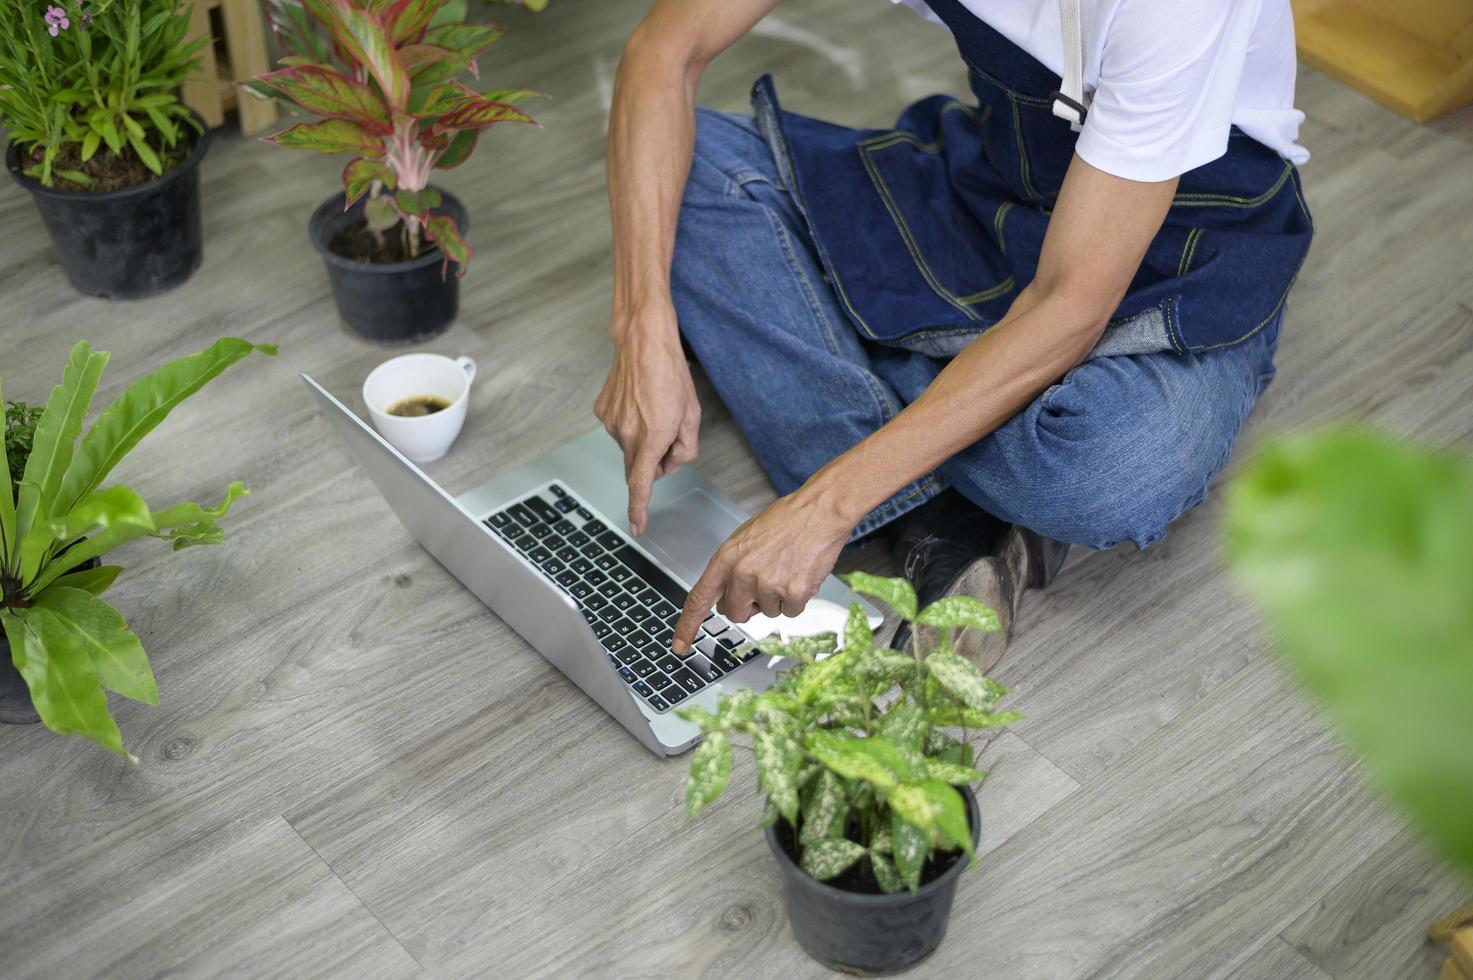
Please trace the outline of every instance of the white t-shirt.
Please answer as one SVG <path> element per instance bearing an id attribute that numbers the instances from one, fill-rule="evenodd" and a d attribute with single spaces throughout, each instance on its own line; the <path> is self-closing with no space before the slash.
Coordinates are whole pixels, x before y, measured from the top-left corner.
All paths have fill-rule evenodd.
<path id="1" fill-rule="evenodd" d="M 1081 25 L 1084 42 L 1083 87 L 1094 94 L 1075 150 L 1087 163 L 1119 177 L 1142 181 L 1167 180 L 1215 159 L 1225 153 L 1231 124 L 1298 165 L 1310 156 L 1296 141 L 1303 113 L 1293 107 L 1296 66 L 1294 32 L 1289 0 L 1081 0 Z M 1055 73 L 1063 70 L 1063 44 L 1058 0 L 960 0 L 973 13 Z M 891 0 L 905 3 L 935 22 L 941 22 L 920 0 Z"/>

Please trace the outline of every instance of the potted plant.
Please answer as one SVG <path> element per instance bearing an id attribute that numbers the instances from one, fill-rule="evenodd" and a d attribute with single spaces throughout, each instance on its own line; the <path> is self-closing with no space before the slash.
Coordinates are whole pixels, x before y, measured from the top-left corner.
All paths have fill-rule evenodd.
<path id="1" fill-rule="evenodd" d="M 182 0 L 48 0 L 38 3 L 8 2 L 0 6 L 0 116 L 10 131 L 5 163 L 13 179 L 34 198 L 69 281 L 83 294 L 108 298 L 140 298 L 164 291 L 183 283 L 202 262 L 198 167 L 208 145 L 202 120 L 180 102 L 177 92 L 209 39 L 188 40 L 188 8 Z"/>
<path id="2" fill-rule="evenodd" d="M 973 751 L 966 731 L 1009 724 L 1020 716 L 993 710 L 1005 690 L 954 651 L 955 630 L 998 630 L 996 613 L 970 596 L 946 597 L 918 612 L 915 592 L 905 580 L 854 573 L 844 577 L 853 590 L 885 601 L 901 618 L 941 631 L 934 650 L 920 650 L 912 630 L 912 649 L 906 653 L 877 646 L 861 606 L 852 606 L 841 648 L 835 634 L 758 642 L 759 651 L 795 661 L 778 682 L 759 694 L 747 689 L 721 696 L 715 715 L 698 706 L 678 712 L 701 727 L 705 737 L 692 758 L 686 789 L 688 815 L 692 817 L 722 794 L 732 768 L 732 736 L 749 738 L 760 788 L 767 795 L 766 839 L 782 873 L 789 922 L 796 938 L 809 954 L 830 968 L 873 974 L 903 971 L 933 951 L 943 938 L 959 876 L 974 856 L 982 822 L 970 785 L 986 776 L 971 767 Z"/>
<path id="3" fill-rule="evenodd" d="M 116 464 L 174 408 L 232 364 L 256 351 L 274 355 L 275 348 L 227 338 L 196 354 L 180 358 L 140 378 L 121 393 L 82 436 L 83 423 L 108 356 L 81 342 L 72 349 L 64 374 L 40 413 L 20 405 L 8 412 L 3 464 L 0 470 L 0 696 L 6 695 L 7 721 L 15 721 L 27 695 L 39 720 L 58 733 L 80 734 L 120 754 L 126 754 L 103 689 L 151 704 L 157 703 L 156 684 L 140 642 L 118 611 L 98 598 L 118 576 L 120 566 L 98 564 L 99 558 L 123 543 L 145 535 L 163 538 L 177 550 L 193 545 L 219 543 L 223 536 L 217 521 L 247 489 L 239 482 L 231 483 L 222 501 L 214 508 L 187 501 L 156 512 L 130 487 L 102 484 Z M 21 681 L 25 687 L 20 709 L 13 702 Z"/>
<path id="4" fill-rule="evenodd" d="M 481 130 L 502 122 L 532 123 L 531 118 L 510 104 L 535 94 L 519 88 L 478 94 L 456 79 L 464 74 L 477 75 L 476 57 L 503 34 L 499 26 L 465 23 L 465 0 L 399 0 L 390 4 L 362 0 L 272 0 L 272 22 L 288 54 L 281 69 L 246 83 L 254 93 L 282 99 L 321 119 L 297 124 L 266 139 L 279 145 L 352 156 L 342 172 L 344 190 L 325 201 L 310 218 L 309 237 L 325 263 L 341 319 L 359 336 L 378 343 L 409 343 L 437 335 L 451 324 L 458 309 L 458 277 L 464 274 L 472 251 L 463 238 L 468 216 L 458 198 L 429 184 L 434 170 L 457 167 L 471 156 Z"/>

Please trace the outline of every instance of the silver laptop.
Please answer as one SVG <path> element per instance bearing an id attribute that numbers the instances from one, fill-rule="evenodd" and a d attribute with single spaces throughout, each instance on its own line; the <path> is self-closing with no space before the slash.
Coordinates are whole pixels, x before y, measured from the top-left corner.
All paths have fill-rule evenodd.
<path id="1" fill-rule="evenodd" d="M 655 483 L 645 535 L 636 540 L 628 533 L 623 459 L 619 448 L 599 429 L 454 498 L 447 493 L 310 376 L 301 376 L 363 469 L 417 542 L 548 660 L 653 752 L 672 756 L 694 746 L 700 730 L 674 712 L 691 703 L 714 711 L 719 694 L 743 688 L 763 689 L 775 680 L 782 664 L 749 648 L 749 636 L 714 613 L 706 619 L 694 648 L 683 658 L 672 653 L 669 639 L 687 593 L 719 546 L 749 515 L 689 466 Z M 830 575 L 816 598 L 841 609 L 851 598 L 846 586 Z M 865 605 L 875 623 L 880 615 Z"/>

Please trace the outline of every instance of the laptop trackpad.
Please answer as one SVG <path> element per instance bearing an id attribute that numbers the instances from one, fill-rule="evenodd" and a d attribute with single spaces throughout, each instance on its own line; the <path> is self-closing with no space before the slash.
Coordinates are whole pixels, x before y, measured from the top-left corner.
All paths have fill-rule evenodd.
<path id="1" fill-rule="evenodd" d="M 652 509 L 646 534 L 638 541 L 670 565 L 672 569 L 692 584 L 704 570 L 710 558 L 731 533 L 746 519 L 746 515 L 725 506 L 701 489 L 692 489 L 674 500 Z"/>

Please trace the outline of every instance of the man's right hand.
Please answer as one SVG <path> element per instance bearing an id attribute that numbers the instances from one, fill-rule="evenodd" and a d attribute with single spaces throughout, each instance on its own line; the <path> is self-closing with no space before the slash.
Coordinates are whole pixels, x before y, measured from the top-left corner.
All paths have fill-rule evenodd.
<path id="1" fill-rule="evenodd" d="M 610 331 L 616 347 L 612 367 L 594 406 L 595 413 L 623 450 L 628 490 L 628 521 L 634 535 L 644 534 L 653 481 L 696 459 L 701 413 L 690 370 L 681 347 L 673 306 L 666 304 L 649 313 L 615 318 Z"/>

